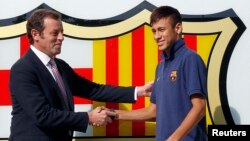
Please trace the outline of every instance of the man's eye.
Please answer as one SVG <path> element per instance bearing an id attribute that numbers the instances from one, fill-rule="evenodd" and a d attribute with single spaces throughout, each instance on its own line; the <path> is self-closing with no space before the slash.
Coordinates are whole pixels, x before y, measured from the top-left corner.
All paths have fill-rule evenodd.
<path id="1" fill-rule="evenodd" d="M 166 29 L 161 28 L 163 29 L 159 29 L 160 32 L 161 30 L 161 32 L 165 30 Z"/>
<path id="2" fill-rule="evenodd" d="M 53 32 L 52 34 L 53 36 L 57 36 L 58 34 L 58 32 Z"/>

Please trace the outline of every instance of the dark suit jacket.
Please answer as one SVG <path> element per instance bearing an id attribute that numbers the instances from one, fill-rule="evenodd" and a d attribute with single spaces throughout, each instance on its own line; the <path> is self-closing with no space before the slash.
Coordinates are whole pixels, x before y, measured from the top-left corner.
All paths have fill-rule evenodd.
<path id="1" fill-rule="evenodd" d="M 67 141 L 72 140 L 72 136 L 70 134 L 72 130 L 85 132 L 88 124 L 88 114 L 85 112 L 74 112 L 73 96 L 78 96 L 99 101 L 126 102 L 134 102 L 134 87 L 118 87 L 107 85 L 96 84 L 82 77 L 78 76 L 68 64 L 62 60 L 58 59 L 55 60 L 58 68 L 61 74 L 62 75 L 69 101 L 70 109 L 67 108 L 62 97 L 60 90 L 51 74 L 40 60 L 30 48 L 25 55 L 12 66 L 10 77 L 10 88 L 13 108 L 11 126 L 11 134 L 9 140 L 14 141 Z"/>

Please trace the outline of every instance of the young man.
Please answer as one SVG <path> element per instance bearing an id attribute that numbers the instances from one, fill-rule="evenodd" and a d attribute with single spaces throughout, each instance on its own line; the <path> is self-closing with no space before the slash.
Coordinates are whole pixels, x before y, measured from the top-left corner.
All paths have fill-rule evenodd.
<path id="1" fill-rule="evenodd" d="M 151 89 L 151 83 L 141 87 L 137 87 L 137 92 L 135 92 L 135 87 L 122 87 L 97 84 L 77 75 L 69 65 L 62 60 L 55 57 L 57 55 L 61 52 L 61 46 L 64 39 L 63 34 L 63 27 L 60 15 L 52 10 L 45 9 L 41 9 L 34 12 L 28 20 L 27 23 L 27 33 L 31 46 L 27 53 L 14 64 L 11 69 L 10 80 L 10 89 L 13 108 L 12 115 L 10 141 L 72 141 L 72 134 L 74 130 L 85 132 L 89 123 L 96 126 L 105 125 L 113 120 L 109 117 L 115 115 L 115 113 L 110 111 L 106 111 L 99 107 L 89 112 L 74 112 L 73 96 L 78 96 L 99 101 L 126 102 L 134 102 L 137 96 L 138 95 L 142 95 Z"/>
<path id="2" fill-rule="evenodd" d="M 151 24 L 154 37 L 159 49 L 162 51 L 161 55 L 162 59 L 158 65 L 156 71 L 155 80 L 151 97 L 151 103 L 148 107 L 141 109 L 129 111 L 115 110 L 117 113 L 117 119 L 124 120 L 147 120 L 156 118 L 156 141 L 203 141 L 207 140 L 206 129 L 205 112 L 207 92 L 206 79 L 206 68 L 202 60 L 199 55 L 187 48 L 182 37 L 182 21 L 181 16 L 177 9 L 169 6 L 162 6 L 153 10 L 150 19 L 150 24 Z"/>

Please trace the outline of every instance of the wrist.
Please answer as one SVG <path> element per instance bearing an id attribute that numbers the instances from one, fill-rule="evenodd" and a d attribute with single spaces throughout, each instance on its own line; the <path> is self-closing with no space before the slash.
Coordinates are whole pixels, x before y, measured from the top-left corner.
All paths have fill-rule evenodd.
<path id="1" fill-rule="evenodd" d="M 92 115 L 91 112 L 87 112 L 88 116 L 88 124 L 90 125 L 94 124 L 93 123 L 91 116 Z"/>
<path id="2" fill-rule="evenodd" d="M 142 90 L 143 91 L 141 86 L 136 87 L 137 89 L 137 96 L 142 96 L 142 92 L 143 94 Z"/>

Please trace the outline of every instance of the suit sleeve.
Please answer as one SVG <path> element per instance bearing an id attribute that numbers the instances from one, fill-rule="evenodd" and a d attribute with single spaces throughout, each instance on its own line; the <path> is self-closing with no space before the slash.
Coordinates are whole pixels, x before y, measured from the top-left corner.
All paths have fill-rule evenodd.
<path id="1" fill-rule="evenodd" d="M 130 103 L 135 102 L 134 96 L 135 88 L 135 87 L 128 86 L 130 87 L 120 86 L 107 85 L 99 84 L 95 83 L 85 78 L 80 76 L 76 73 L 73 70 L 67 63 L 63 62 L 62 61 L 61 66 L 67 74 L 69 85 L 72 91 L 72 95 L 82 97 L 89 99 L 102 102 L 109 102 Z"/>

